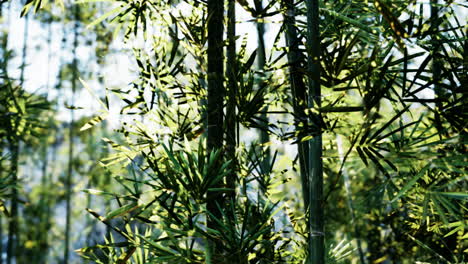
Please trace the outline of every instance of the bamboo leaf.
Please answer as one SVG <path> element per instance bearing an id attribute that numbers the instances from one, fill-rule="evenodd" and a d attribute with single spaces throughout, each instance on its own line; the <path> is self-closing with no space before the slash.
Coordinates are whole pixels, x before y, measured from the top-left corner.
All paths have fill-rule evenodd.
<path id="1" fill-rule="evenodd" d="M 408 110 L 410 106 L 408 105 L 394 116 L 386 123 L 371 136 L 367 140 L 367 142 L 371 142 L 374 139 L 379 136 L 381 132 L 382 132 L 388 127 L 397 119 L 404 114 Z"/>
<path id="2" fill-rule="evenodd" d="M 436 192 L 437 194 L 449 197 L 450 198 L 461 200 L 468 200 L 468 193 L 456 192 Z"/>
<path id="3" fill-rule="evenodd" d="M 77 106 L 71 105 L 69 105 L 66 101 L 64 104 L 65 108 L 69 109 L 70 110 L 80 110 L 85 108 Z"/>
<path id="4" fill-rule="evenodd" d="M 92 97 L 96 100 L 108 111 L 109 109 L 109 107 L 107 107 L 106 103 L 102 102 L 102 101 L 93 91 L 85 81 L 80 78 L 79 79 L 82 84 Z"/>
<path id="5" fill-rule="evenodd" d="M 427 245 L 421 241 L 417 239 L 409 234 L 407 234 L 408 236 L 420 246 L 425 249 L 429 251 L 436 256 L 447 263 L 450 263 L 450 261 L 449 261 L 441 255 L 439 254 Z"/>
<path id="6" fill-rule="evenodd" d="M 101 122 L 107 118 L 108 114 L 107 112 L 103 114 L 95 117 L 93 118 L 80 128 L 80 131 L 84 131 L 93 127 L 97 124 Z"/>
<path id="7" fill-rule="evenodd" d="M 132 202 L 132 203 L 125 205 L 107 214 L 102 221 L 107 221 L 117 217 L 121 216 L 130 212 L 140 207 L 137 202 Z"/>
<path id="8" fill-rule="evenodd" d="M 100 23 L 110 16 L 114 14 L 115 13 L 117 13 L 126 8 L 126 7 L 130 5 L 128 4 L 124 6 L 120 6 L 113 9 L 107 12 L 97 19 L 93 21 L 89 24 L 88 24 L 86 28 L 89 29 Z"/>
<path id="9" fill-rule="evenodd" d="M 325 8 L 320 8 L 320 11 L 323 11 L 329 14 L 330 15 L 335 17 L 350 24 L 371 34 L 376 34 L 377 32 L 378 31 L 374 30 L 370 27 L 365 24 L 364 21 L 357 20 L 343 15 L 333 10 L 332 10 Z"/>
<path id="10" fill-rule="evenodd" d="M 104 2 L 116 2 L 116 0 L 79 0 L 74 3 L 76 4 L 84 4 L 89 3 Z"/>
<path id="11" fill-rule="evenodd" d="M 431 164 L 429 163 L 420 170 L 417 174 L 413 176 L 407 184 L 402 188 L 400 190 L 391 202 L 393 203 L 394 202 L 403 196 L 406 192 L 410 190 L 415 183 L 423 176 L 424 176 L 427 171 L 431 168 Z"/>

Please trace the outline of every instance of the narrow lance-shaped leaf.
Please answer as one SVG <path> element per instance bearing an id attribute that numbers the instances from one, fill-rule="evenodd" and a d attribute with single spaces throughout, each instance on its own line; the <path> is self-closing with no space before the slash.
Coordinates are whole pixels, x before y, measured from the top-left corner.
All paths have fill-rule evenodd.
<path id="1" fill-rule="evenodd" d="M 415 175 L 414 175 L 408 183 L 404 185 L 393 199 L 391 202 L 393 203 L 394 202 L 400 198 L 408 192 L 411 188 L 420 178 L 424 176 L 427 171 L 431 168 L 431 163 L 430 163 L 425 166 Z"/>
<path id="2" fill-rule="evenodd" d="M 93 127 L 97 124 L 101 122 L 107 118 L 108 114 L 107 112 L 103 114 L 95 117 L 93 118 L 80 128 L 80 131 L 84 131 Z"/>

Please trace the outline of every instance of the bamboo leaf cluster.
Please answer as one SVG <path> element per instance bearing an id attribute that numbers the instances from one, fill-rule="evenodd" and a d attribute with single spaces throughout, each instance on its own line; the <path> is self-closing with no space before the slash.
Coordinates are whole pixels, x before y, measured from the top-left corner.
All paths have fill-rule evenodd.
<path id="1" fill-rule="evenodd" d="M 84 0 L 75 2 L 55 1 L 71 10 L 62 10 L 71 25 L 70 59 L 63 62 L 58 87 L 70 90 L 73 97 L 83 85 L 98 107 L 91 116 L 75 118 L 83 108 L 79 99 L 62 103 L 70 112 L 67 137 L 68 166 L 63 178 L 62 198 L 66 203 L 64 262 L 73 261 L 71 247 L 88 263 L 396 263 L 404 262 L 465 263 L 468 250 L 466 219 L 467 211 L 466 47 L 466 5 L 460 1 L 401 1 L 283 0 L 279 1 L 163 0 Z M 48 106 L 47 100 L 15 88 L 5 66 L 3 70 L 0 110 L 1 167 L 11 172 L 0 174 L 0 209 L 15 208 L 10 218 L 18 218 L 17 193 L 11 196 L 22 184 L 12 175 L 19 170 L 10 164 L 22 153 L 13 151 L 20 140 L 38 141 L 45 128 L 41 114 Z M 85 24 L 96 39 L 93 49 L 98 68 L 106 70 L 106 59 L 115 53 L 129 55 L 132 80 L 125 85 L 109 86 L 102 80 L 93 83 L 93 74 L 86 72 L 79 54 Z M 84 214 L 91 216 L 89 236 L 101 229 L 106 231 L 84 245 L 74 241 L 70 231 L 75 224 L 72 201 L 82 194 L 75 193 L 74 184 L 81 186 L 88 200 Z M 55 11 L 52 1 L 30 0 L 25 3 L 22 13 Z M 26 218 L 23 223 L 35 222 L 34 212 L 49 205 L 42 204 L 18 209 Z M 11 55 L 4 45 L 2 54 L 6 62 Z M 106 126 L 116 119 L 119 124 L 113 130 Z M 53 204 L 51 196 L 43 194 L 43 198 Z M 21 243 L 43 239 L 19 239 Z M 16 230 L 9 230 L 11 242 Z"/>

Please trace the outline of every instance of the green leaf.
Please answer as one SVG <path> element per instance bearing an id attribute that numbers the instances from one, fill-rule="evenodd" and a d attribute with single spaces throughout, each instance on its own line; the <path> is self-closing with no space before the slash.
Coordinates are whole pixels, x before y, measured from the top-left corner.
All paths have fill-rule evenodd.
<path id="1" fill-rule="evenodd" d="M 4 213 L 8 218 L 9 216 L 10 215 L 6 206 L 5 205 L 4 201 L 0 199 L 0 213 Z"/>
<path id="2" fill-rule="evenodd" d="M 230 188 L 208 188 L 208 191 L 211 192 L 231 192 L 235 190 L 231 188 Z"/>
<path id="3" fill-rule="evenodd" d="M 394 202 L 404 195 L 405 193 L 411 189 L 411 188 L 426 172 L 427 171 L 431 168 L 431 163 L 429 163 L 421 169 L 417 174 L 413 176 L 409 182 L 402 188 L 400 190 L 397 194 L 392 200 L 391 202 L 393 203 Z"/>
<path id="4" fill-rule="evenodd" d="M 70 110 L 80 110 L 85 108 L 77 106 L 69 105 L 69 104 L 65 102 L 64 104 L 65 108 L 66 108 Z"/>
<path id="5" fill-rule="evenodd" d="M 361 20 L 356 20 L 343 15 L 333 10 L 328 9 L 324 8 L 320 8 L 320 11 L 323 11 L 334 17 L 335 17 L 350 24 L 355 26 L 371 34 L 375 34 L 378 32 L 377 31 L 368 26 L 365 25 L 364 20 L 360 21 Z"/>
<path id="6" fill-rule="evenodd" d="M 106 221 L 123 215 L 128 213 L 136 209 L 140 206 L 137 202 L 132 202 L 132 203 L 125 205 L 107 214 L 105 218 L 101 221 Z"/>
<path id="7" fill-rule="evenodd" d="M 97 124 L 101 122 L 107 118 L 108 114 L 107 112 L 103 114 L 95 117 L 93 118 L 89 121 L 83 126 L 80 129 L 80 131 L 84 131 L 91 128 Z"/>
<path id="8" fill-rule="evenodd" d="M 79 79 L 82 84 L 92 97 L 94 97 L 104 108 L 105 109 L 108 111 L 109 109 L 107 105 L 105 104 L 107 103 L 101 102 L 103 101 L 99 99 L 99 98 L 93 91 L 85 81 L 80 78 Z"/>
<path id="9" fill-rule="evenodd" d="M 98 195 L 98 196 L 102 195 L 106 195 L 115 196 L 115 194 L 113 193 L 111 193 L 99 190 L 93 189 L 87 189 L 83 190 L 83 192 L 93 195 Z"/>
<path id="10" fill-rule="evenodd" d="M 114 0 L 79 0 L 74 3 L 76 4 L 84 4 L 89 3 L 104 2 L 117 2 Z"/>
<path id="11" fill-rule="evenodd" d="M 421 241 L 414 237 L 409 234 L 407 234 L 408 236 L 420 246 L 425 249 L 429 251 L 433 254 L 443 260 L 447 263 L 451 263 L 449 261 L 435 251 L 427 245 Z"/>
<path id="12" fill-rule="evenodd" d="M 437 196 L 431 196 L 433 197 L 432 201 L 435 209 L 436 209 L 438 215 L 442 220 L 442 221 L 446 227 L 449 223 L 449 222 L 447 218 L 443 209 L 442 208 L 443 205 L 441 205 L 439 199 L 438 201 Z"/>
<path id="13" fill-rule="evenodd" d="M 241 73 L 245 73 L 250 69 L 251 69 L 252 66 L 255 60 L 257 54 L 257 50 L 255 50 L 250 56 L 246 63 L 242 65 L 242 69 Z"/>
<path id="14" fill-rule="evenodd" d="M 468 200 L 468 193 L 456 192 L 435 192 L 440 195 L 447 196 L 447 197 L 462 200 Z"/>
<path id="15" fill-rule="evenodd" d="M 113 9 L 109 11 L 100 17 L 89 24 L 88 24 L 86 28 L 89 29 L 100 23 L 110 16 L 115 13 L 117 13 L 128 6 L 130 5 L 128 4 L 124 6 L 120 6 Z"/>

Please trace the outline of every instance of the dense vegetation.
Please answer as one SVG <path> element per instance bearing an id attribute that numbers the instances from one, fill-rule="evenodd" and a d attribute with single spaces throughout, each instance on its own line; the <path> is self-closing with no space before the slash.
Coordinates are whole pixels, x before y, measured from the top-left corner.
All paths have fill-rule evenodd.
<path id="1" fill-rule="evenodd" d="M 31 0 L 0 2 L 0 263 L 309 263 L 466 263 L 468 254 L 467 111 L 468 67 L 467 6 L 463 1 L 241 0 Z"/>

